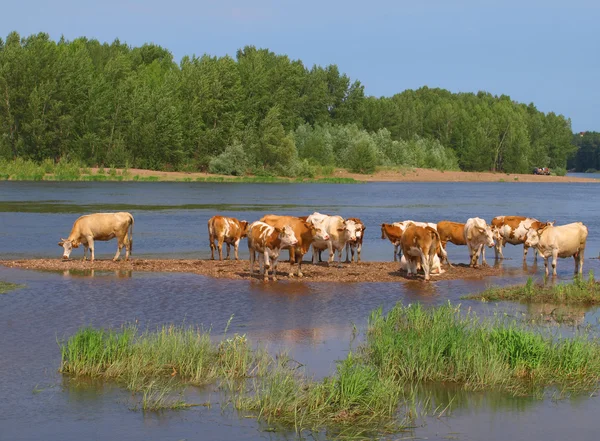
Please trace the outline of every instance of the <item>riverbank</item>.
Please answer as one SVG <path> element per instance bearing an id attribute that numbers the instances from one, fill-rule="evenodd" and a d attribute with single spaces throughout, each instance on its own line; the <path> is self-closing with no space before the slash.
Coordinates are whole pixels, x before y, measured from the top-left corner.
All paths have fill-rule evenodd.
<path id="1" fill-rule="evenodd" d="M 352 173 L 344 169 L 334 169 L 330 172 L 312 177 L 299 177 L 295 178 L 271 176 L 234 176 L 213 174 L 200 172 L 160 171 L 142 169 L 92 168 L 81 167 L 74 163 L 54 163 L 47 161 L 41 164 L 28 161 L 17 160 L 17 161 L 0 161 L 0 180 L 26 181 L 130 181 L 151 182 L 164 181 L 197 182 L 269 183 L 353 183 L 376 182 L 508 182 L 599 183 L 600 179 L 577 176 L 553 176 L 483 172 L 445 171 L 430 169 L 394 167 L 395 168 L 380 168 L 373 174 Z"/>
<path id="2" fill-rule="evenodd" d="M 97 260 L 93 262 L 80 260 L 42 259 L 29 259 L 25 260 L 1 260 L 0 264 L 6 267 L 33 270 L 64 272 L 71 275 L 93 276 L 95 272 L 110 271 L 122 276 L 131 271 L 191 273 L 216 278 L 239 280 L 262 280 L 257 273 L 250 275 L 248 260 L 232 261 L 157 259 L 135 259 L 128 261 Z M 350 283 L 365 282 L 394 282 L 424 280 L 421 273 L 417 279 L 408 277 L 405 272 L 399 270 L 399 264 L 394 262 L 366 262 L 345 264 L 339 269 L 335 264 L 330 267 L 325 263 L 314 265 L 307 262 L 303 263 L 302 270 L 304 277 L 289 277 L 290 265 L 287 261 L 279 261 L 277 271 L 278 280 L 297 282 L 346 282 Z M 432 275 L 432 281 L 462 279 L 478 279 L 500 275 L 504 272 L 501 268 L 485 267 L 474 269 L 464 264 L 458 264 L 451 268 L 444 266 L 445 272 L 440 275 Z M 255 271 L 259 270 L 256 264 Z"/>
<path id="3" fill-rule="evenodd" d="M 175 181 L 237 182 L 322 182 L 341 183 L 364 182 L 542 182 L 571 183 L 575 182 L 600 183 L 599 179 L 563 176 L 550 176 L 527 174 L 451 171 L 443 171 L 431 169 L 411 168 L 404 169 L 385 169 L 379 170 L 372 174 L 366 174 L 352 173 L 343 169 L 337 169 L 329 176 L 317 176 L 311 179 L 300 179 L 280 177 L 271 177 L 251 176 L 237 177 L 204 173 L 171 172 L 136 169 L 128 169 L 129 176 L 138 176 L 140 180 Z M 95 173 L 97 169 L 90 169 Z M 122 173 L 119 169 L 116 173 Z"/>

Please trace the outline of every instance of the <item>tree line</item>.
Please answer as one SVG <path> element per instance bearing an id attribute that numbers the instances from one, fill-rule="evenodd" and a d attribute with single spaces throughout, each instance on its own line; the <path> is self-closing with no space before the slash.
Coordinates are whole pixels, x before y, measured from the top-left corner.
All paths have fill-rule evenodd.
<path id="1" fill-rule="evenodd" d="M 238 50 L 235 57 L 186 56 L 177 64 L 169 51 L 152 43 L 133 48 L 116 40 L 110 44 L 87 38 L 53 41 L 44 33 L 23 37 L 13 31 L 0 44 L 0 157 L 61 161 L 78 161 L 87 166 L 132 167 L 166 170 L 206 170 L 229 174 L 260 173 L 296 176 L 313 174 L 316 167 L 342 167 L 361 172 L 371 172 L 378 166 L 410 166 L 477 171 L 531 172 L 533 166 L 546 166 L 556 169 L 566 169 L 567 159 L 576 150 L 569 120 L 560 114 L 541 112 L 532 104 L 517 103 L 505 95 L 497 96 L 487 93 L 458 93 L 424 87 L 381 98 L 365 96 L 363 84 L 340 72 L 336 65 L 306 67 L 301 61 L 251 46 Z"/>
<path id="2" fill-rule="evenodd" d="M 600 132 L 593 132 L 590 131 L 578 133 L 573 135 L 573 143 L 577 149 L 575 153 L 569 158 L 568 165 L 569 169 L 573 169 L 577 172 L 593 172 L 600 171 Z"/>

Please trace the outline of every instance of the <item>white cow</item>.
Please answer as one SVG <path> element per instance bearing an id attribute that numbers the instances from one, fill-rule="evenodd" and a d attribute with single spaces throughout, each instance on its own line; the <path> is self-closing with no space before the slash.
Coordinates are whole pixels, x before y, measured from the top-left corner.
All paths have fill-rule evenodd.
<path id="1" fill-rule="evenodd" d="M 341 216 L 334 216 L 324 215 L 316 212 L 307 217 L 307 222 L 310 222 L 317 227 L 321 228 L 327 232 L 329 236 L 329 240 L 316 240 L 312 242 L 313 252 L 312 259 L 314 265 L 316 263 L 318 251 L 327 249 L 329 252 L 329 264 L 333 263 L 334 259 L 334 252 L 337 251 L 338 259 L 338 267 L 341 267 L 342 252 L 348 240 L 352 241 L 356 241 L 356 235 L 357 225 L 354 221 L 350 220 L 345 221 Z"/>
<path id="2" fill-rule="evenodd" d="M 474 268 L 478 267 L 479 256 L 481 255 L 482 265 L 488 266 L 485 257 L 485 246 L 490 247 L 494 247 L 494 234 L 484 219 L 476 217 L 474 218 L 469 218 L 465 224 L 464 231 L 465 242 L 466 242 L 469 249 L 470 259 L 470 266 Z"/>
<path id="3" fill-rule="evenodd" d="M 544 259 L 546 277 L 549 273 L 548 266 L 548 258 L 552 257 L 553 276 L 557 274 L 556 267 L 558 257 L 565 258 L 573 256 L 575 263 L 575 274 L 582 274 L 584 258 L 584 254 L 588 232 L 587 226 L 580 222 L 559 226 L 549 225 L 540 229 L 530 229 L 527 234 L 524 246 L 535 247 Z"/>
<path id="4" fill-rule="evenodd" d="M 118 240 L 118 249 L 112 261 L 118 260 L 123 246 L 126 246 L 126 253 L 125 260 L 128 260 L 131 252 L 132 254 L 132 240 L 134 220 L 133 216 L 127 212 L 118 212 L 116 213 L 96 213 L 79 217 L 74 223 L 71 232 L 67 239 L 61 239 L 58 245 L 63 247 L 63 259 L 68 259 L 71 253 L 73 248 L 78 248 L 81 243 L 84 247 L 84 255 L 83 260 L 86 260 L 87 251 L 89 247 L 91 255 L 91 261 L 95 261 L 95 250 L 94 241 L 107 241 L 116 237 Z"/>

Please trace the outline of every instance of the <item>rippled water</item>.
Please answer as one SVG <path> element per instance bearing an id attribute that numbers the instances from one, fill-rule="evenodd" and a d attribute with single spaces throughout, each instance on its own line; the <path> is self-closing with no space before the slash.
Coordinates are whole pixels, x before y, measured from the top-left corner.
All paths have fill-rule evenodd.
<path id="1" fill-rule="evenodd" d="M 68 381 L 56 372 L 61 358 L 55 341 L 85 325 L 116 326 L 137 320 L 143 328 L 171 322 L 211 326 L 216 339 L 221 335 L 230 316 L 234 316 L 229 332 L 246 333 L 253 342 L 263 342 L 274 351 L 285 348 L 317 378 L 333 373 L 335 360 L 344 357 L 350 347 L 353 323 L 362 329 L 371 310 L 380 306 L 387 310 L 398 301 L 436 305 L 485 288 L 490 283 L 520 283 L 529 275 L 540 275 L 544 264 L 521 269 L 521 247 L 506 246 L 505 275 L 495 280 L 361 284 L 289 283 L 263 284 L 259 282 L 219 280 L 188 274 L 158 274 L 130 272 L 59 273 L 12 270 L 0 266 L 0 279 L 27 285 L 23 288 L 0 296 L 0 397 L 0 439 L 14 440 L 149 439 L 286 439 L 293 436 L 264 432 L 265 427 L 230 410 L 223 412 L 218 406 L 157 414 L 130 412 L 130 394 L 112 385 L 86 386 Z M 600 252 L 600 208 L 595 184 L 468 183 L 446 184 L 415 183 L 344 185 L 296 184 L 287 185 L 172 183 L 45 183 L 1 182 L 0 187 L 0 258 L 60 256 L 57 240 L 67 235 L 74 220 L 83 213 L 126 209 L 135 215 L 135 256 L 208 257 L 206 226 L 208 218 L 218 212 L 253 220 L 266 213 L 308 214 L 315 210 L 362 218 L 367 226 L 363 257 L 367 260 L 391 259 L 391 244 L 380 239 L 379 224 L 404 219 L 461 221 L 476 215 L 489 219 L 498 214 L 525 214 L 564 223 L 580 220 L 590 227 L 585 268 L 600 271 L 600 261 L 592 259 Z M 596 397 L 556 402 L 509 398 L 501 394 L 453 393 L 457 407 L 448 417 L 431 419 L 408 435 L 430 438 L 489 439 L 597 439 L 597 416 L 600 406 Z M 537 307 L 508 304 L 489 304 L 459 300 L 484 315 L 496 311 L 540 313 Z M 596 329 L 599 313 L 595 310 L 572 312 Z M 569 280 L 573 267 L 572 260 L 559 260 L 559 279 Z M 98 244 L 98 257 L 111 257 L 116 247 L 115 241 Z M 450 246 L 451 259 L 466 263 L 466 248 Z M 217 391 L 203 390 L 215 403 L 221 399 Z"/>

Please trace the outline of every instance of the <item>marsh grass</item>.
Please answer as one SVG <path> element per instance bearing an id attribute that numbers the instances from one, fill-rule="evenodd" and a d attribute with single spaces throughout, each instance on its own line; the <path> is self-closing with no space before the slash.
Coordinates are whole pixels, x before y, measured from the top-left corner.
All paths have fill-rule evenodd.
<path id="1" fill-rule="evenodd" d="M 560 283 L 556 284 L 552 283 L 535 283 L 530 277 L 524 285 L 520 285 L 505 287 L 491 287 L 480 293 L 464 296 L 465 299 L 473 299 L 485 301 L 518 301 L 528 303 L 544 303 L 563 304 L 594 305 L 600 304 L 600 283 L 596 282 L 593 271 L 590 271 L 587 280 L 580 276 L 574 278 L 571 283 Z"/>
<path id="2" fill-rule="evenodd" d="M 469 390 L 488 389 L 504 390 L 515 395 L 527 395 L 538 394 L 548 387 L 555 387 L 561 390 L 577 392 L 596 388 L 600 377 L 600 341 L 585 335 L 576 335 L 571 338 L 561 338 L 546 332 L 528 329 L 515 321 L 499 316 L 484 320 L 479 319 L 475 314 L 449 304 L 433 309 L 426 309 L 420 305 L 396 305 L 385 317 L 380 310 L 371 314 L 364 355 L 383 377 L 411 383 L 434 382 L 447 382 L 459 384 Z"/>
<path id="3" fill-rule="evenodd" d="M 0 294 L 4 294 L 10 291 L 20 288 L 21 288 L 25 285 L 13 284 L 15 283 L 0 281 Z"/>

